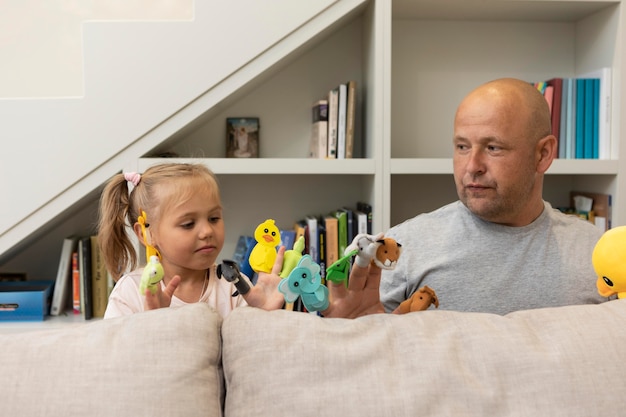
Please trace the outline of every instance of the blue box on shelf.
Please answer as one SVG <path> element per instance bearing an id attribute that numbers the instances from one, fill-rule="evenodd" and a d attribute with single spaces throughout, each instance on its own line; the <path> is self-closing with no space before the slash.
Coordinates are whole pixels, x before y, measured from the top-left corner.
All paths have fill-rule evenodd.
<path id="1" fill-rule="evenodd" d="M 49 313 L 53 282 L 51 281 L 19 281 L 17 282 L 0 282 L 0 322 L 5 321 L 43 321 L 45 317 Z"/>

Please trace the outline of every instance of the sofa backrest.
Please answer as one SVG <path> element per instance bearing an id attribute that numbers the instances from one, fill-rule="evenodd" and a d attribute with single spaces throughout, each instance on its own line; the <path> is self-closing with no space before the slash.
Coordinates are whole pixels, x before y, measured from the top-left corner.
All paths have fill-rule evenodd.
<path id="1" fill-rule="evenodd" d="M 374 315 L 352 320 L 320 318 L 312 315 L 285 311 L 266 312 L 247 307 L 234 310 L 222 324 L 223 362 L 227 391 L 225 408 L 227 417 L 247 416 L 252 409 L 258 416 L 344 416 L 560 416 L 625 415 L 618 401 L 626 387 L 626 363 L 623 352 L 626 346 L 626 299 L 601 304 L 521 311 L 504 316 L 431 310 L 403 315 Z"/>
<path id="2" fill-rule="evenodd" d="M 224 395 L 221 359 L 220 316 L 205 304 L 195 304 L 179 309 L 162 309 L 120 318 L 96 321 L 70 328 L 0 335 L 1 352 L 0 367 L 3 374 L 3 382 L 0 391 L 0 416 L 43 416 L 50 415 L 83 417 L 140 416 L 221 416 Z"/>
<path id="3" fill-rule="evenodd" d="M 353 320 L 321 318 L 313 315 L 280 310 L 269 312 L 249 307 L 239 307 L 224 320 L 206 304 L 196 304 L 177 309 L 163 309 L 115 319 L 103 320 L 65 329 L 0 335 L 1 350 L 0 367 L 4 376 L 0 397 L 0 415 L 127 416 L 348 416 L 559 416 L 624 415 L 619 400 L 626 387 L 626 362 L 622 360 L 626 337 L 626 299 L 601 304 L 521 311 L 504 316 L 432 310 L 401 315 L 374 315 Z"/>

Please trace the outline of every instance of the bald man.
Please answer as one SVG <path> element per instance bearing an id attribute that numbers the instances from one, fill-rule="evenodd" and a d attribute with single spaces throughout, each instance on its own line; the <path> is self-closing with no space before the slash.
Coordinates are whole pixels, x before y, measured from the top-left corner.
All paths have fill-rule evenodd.
<path id="1" fill-rule="evenodd" d="M 432 212 L 419 215 L 392 228 L 386 235 L 394 238 L 403 245 L 404 252 L 395 270 L 382 272 L 380 291 L 381 300 L 387 312 L 391 312 L 420 288 L 427 285 L 437 293 L 441 309 L 505 314 L 517 310 L 578 304 L 598 303 L 604 301 L 597 293 L 595 285 L 596 278 L 591 261 L 592 250 L 603 232 L 590 223 L 573 216 L 567 216 L 552 208 L 542 197 L 544 175 L 557 155 L 557 140 L 551 133 L 550 111 L 544 97 L 529 83 L 514 79 L 498 79 L 476 88 L 459 104 L 454 123 L 454 178 L 459 200 Z"/>

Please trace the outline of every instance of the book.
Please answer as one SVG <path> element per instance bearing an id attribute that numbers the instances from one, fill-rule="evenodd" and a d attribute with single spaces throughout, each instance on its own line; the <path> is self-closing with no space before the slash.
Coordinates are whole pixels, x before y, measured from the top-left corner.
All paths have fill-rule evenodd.
<path id="1" fill-rule="evenodd" d="M 333 215 L 326 215 L 323 219 L 325 227 L 326 235 L 326 261 L 327 265 L 331 265 L 339 259 L 338 242 L 338 219 Z"/>
<path id="2" fill-rule="evenodd" d="M 583 158 L 588 159 L 593 158 L 593 136 L 594 102 L 594 84 L 593 79 L 585 78 L 587 79 L 583 79 L 585 87 L 584 103 L 583 142 Z"/>
<path id="3" fill-rule="evenodd" d="M 372 234 L 372 207 L 370 204 L 363 202 L 357 202 L 357 210 L 361 211 L 361 212 L 365 213 L 367 221 L 367 234 Z"/>
<path id="4" fill-rule="evenodd" d="M 348 245 L 352 242 L 357 233 L 356 230 L 356 224 L 355 215 L 353 210 L 347 207 L 343 207 L 342 210 L 346 211 L 347 225 L 347 239 Z"/>
<path id="5" fill-rule="evenodd" d="M 79 268 L 81 283 L 81 312 L 84 319 L 89 320 L 93 318 L 92 293 L 92 273 L 91 250 L 91 236 L 81 237 L 78 243 L 79 259 Z"/>
<path id="6" fill-rule="evenodd" d="M 347 214 L 345 210 L 339 209 L 333 213 L 338 220 L 337 231 L 338 229 L 338 252 L 343 256 L 346 248 L 349 243 L 347 239 L 348 232 L 347 231 Z"/>
<path id="7" fill-rule="evenodd" d="M 592 114 L 592 123 L 593 125 L 591 129 L 592 130 L 591 145 L 591 158 L 598 159 L 599 155 L 599 111 L 600 89 L 600 80 L 596 78 L 592 78 L 593 96 L 592 101 L 593 105 Z"/>
<path id="8" fill-rule="evenodd" d="M 568 123 L 566 143 L 566 158 L 572 159 L 575 158 L 576 152 L 576 128 L 577 124 L 576 115 L 577 91 L 577 83 L 575 79 L 571 78 L 568 86 L 569 88 L 568 94 L 567 113 Z"/>
<path id="9" fill-rule="evenodd" d="M 246 255 L 249 251 L 250 246 L 255 246 L 256 242 L 253 236 L 240 235 L 239 237 L 232 256 L 232 260 L 236 262 L 239 266 L 241 271 L 241 266 L 244 261 Z"/>
<path id="10" fill-rule="evenodd" d="M 256 281 L 258 277 L 258 273 L 254 271 L 250 264 L 249 259 L 253 249 L 256 243 L 250 246 L 248 251 L 240 267 L 240 271 L 246 275 L 250 280 L 252 284 L 256 284 Z"/>
<path id="11" fill-rule="evenodd" d="M 66 237 L 63 241 L 53 293 L 50 310 L 50 315 L 57 316 L 64 313 L 67 307 L 70 299 L 71 283 L 72 254 L 75 250 L 76 247 L 77 237 L 70 236 L 72 237 Z"/>
<path id="12" fill-rule="evenodd" d="M 318 218 L 317 224 L 318 248 L 318 263 L 320 267 L 320 271 L 322 282 L 322 284 L 325 284 L 326 272 L 326 266 L 328 265 L 326 259 L 326 232 L 325 225 L 321 218 Z"/>
<path id="13" fill-rule="evenodd" d="M 338 122 L 339 88 L 335 88 L 329 91 L 328 100 L 328 152 L 327 156 L 329 159 L 333 159 L 337 158 Z"/>
<path id="14" fill-rule="evenodd" d="M 252 268 L 249 262 L 249 258 L 252 251 L 257 242 L 253 236 L 241 235 L 239 238 L 232 256 L 233 261 L 237 262 L 240 271 L 245 275 L 254 283 L 256 280 L 256 273 Z"/>
<path id="15" fill-rule="evenodd" d="M 585 132 L 584 128 L 585 116 L 585 80 L 578 78 L 576 81 L 576 107 L 575 114 L 576 112 L 575 149 L 575 158 L 584 158 L 584 136 Z"/>
<path id="16" fill-rule="evenodd" d="M 92 274 L 92 312 L 94 318 L 103 318 L 108 302 L 108 282 L 106 266 L 104 262 L 104 258 L 97 241 L 97 236 L 90 236 L 91 244 L 91 260 L 92 266 L 91 270 Z"/>
<path id="17" fill-rule="evenodd" d="M 356 109 L 356 81 L 352 80 L 347 83 L 348 88 L 346 119 L 345 158 L 353 158 L 354 154 L 355 127 Z"/>
<path id="18" fill-rule="evenodd" d="M 319 100 L 312 106 L 312 121 L 309 156 L 311 158 L 326 158 L 328 153 L 328 100 Z"/>
<path id="19" fill-rule="evenodd" d="M 285 250 L 289 250 L 292 249 L 295 242 L 295 237 L 296 233 L 295 230 L 288 230 L 282 229 L 284 230 L 280 230 L 281 240 L 281 245 L 285 247 Z"/>
<path id="20" fill-rule="evenodd" d="M 72 254 L 72 299 L 73 303 L 72 305 L 74 314 L 81 314 L 81 306 L 80 293 L 81 295 L 80 282 L 79 257 L 78 250 L 75 250 Z"/>
<path id="21" fill-rule="evenodd" d="M 356 226 L 356 234 L 360 234 L 367 233 L 368 229 L 368 216 L 364 212 L 357 210 L 355 211 L 354 211 Z"/>
<path id="22" fill-rule="evenodd" d="M 611 68 L 605 67 L 587 73 L 581 74 L 581 77 L 590 78 L 595 78 L 599 79 L 598 110 L 598 159 L 610 159 L 613 151 L 613 143 L 611 139 L 611 104 L 612 96 L 611 91 L 612 87 Z"/>
<path id="23" fill-rule="evenodd" d="M 319 264 L 320 259 L 319 256 L 319 245 L 318 226 L 318 222 L 316 217 L 312 215 L 308 215 L 306 218 L 308 241 L 308 253 L 311 257 L 313 261 Z"/>
<path id="24" fill-rule="evenodd" d="M 338 87 L 339 91 L 338 100 L 338 108 L 337 131 L 337 159 L 345 159 L 346 155 L 346 122 L 347 100 L 347 96 L 348 92 L 347 88 L 347 84 L 342 83 Z"/>
<path id="25" fill-rule="evenodd" d="M 299 220 L 294 223 L 293 230 L 295 231 L 294 242 L 298 240 L 300 237 L 305 235 L 305 228 L 306 224 L 303 220 Z"/>

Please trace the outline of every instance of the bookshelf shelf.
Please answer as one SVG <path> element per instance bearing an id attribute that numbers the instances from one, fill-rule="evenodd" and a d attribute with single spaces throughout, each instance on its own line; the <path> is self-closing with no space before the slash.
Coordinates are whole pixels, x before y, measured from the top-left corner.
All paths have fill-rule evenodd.
<path id="1" fill-rule="evenodd" d="M 615 160 L 577 159 L 555 159 L 546 175 L 617 175 L 619 171 L 619 162 Z M 416 175 L 423 174 L 427 175 L 436 174 L 453 174 L 452 158 L 393 158 L 390 162 L 390 174 L 411 174 Z"/>
<path id="2" fill-rule="evenodd" d="M 189 163 L 198 162 L 205 164 L 215 173 L 219 175 L 234 174 L 247 174 L 270 175 L 327 174 L 372 175 L 376 173 L 375 161 L 371 159 L 354 159 L 332 160 L 301 158 L 268 158 L 246 159 L 204 158 L 195 159 L 191 158 L 167 158 L 163 159 L 149 158 L 143 158 L 139 160 L 138 171 L 142 172 L 152 165 L 160 163 L 175 162 Z"/>

